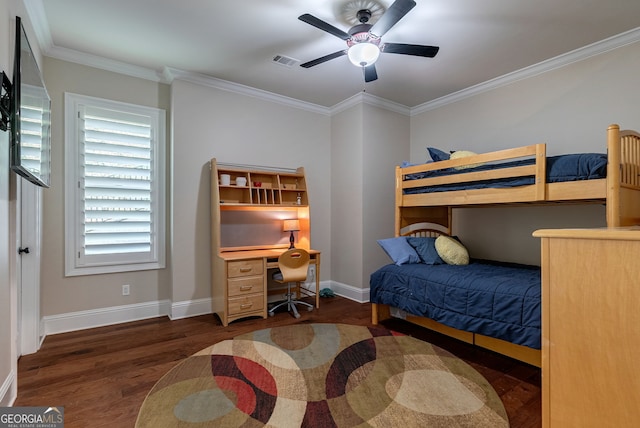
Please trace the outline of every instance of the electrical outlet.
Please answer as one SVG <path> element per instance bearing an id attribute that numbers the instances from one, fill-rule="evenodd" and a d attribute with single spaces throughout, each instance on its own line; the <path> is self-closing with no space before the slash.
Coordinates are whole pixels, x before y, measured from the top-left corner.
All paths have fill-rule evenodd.
<path id="1" fill-rule="evenodd" d="M 122 285 L 122 295 L 124 296 L 128 296 L 130 293 L 130 285 L 126 284 L 124 285 Z"/>

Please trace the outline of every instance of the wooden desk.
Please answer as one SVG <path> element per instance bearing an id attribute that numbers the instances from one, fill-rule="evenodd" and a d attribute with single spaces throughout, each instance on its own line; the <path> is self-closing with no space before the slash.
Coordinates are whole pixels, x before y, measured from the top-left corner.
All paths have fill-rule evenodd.
<path id="1" fill-rule="evenodd" d="M 267 289 L 268 279 L 267 270 L 278 268 L 278 256 L 288 249 L 274 249 L 219 252 L 216 268 L 225 270 L 223 276 L 218 275 L 219 281 L 213 281 L 212 294 L 213 311 L 218 314 L 224 326 L 237 319 L 253 316 L 261 316 L 266 319 L 268 314 L 267 301 L 268 290 Z M 319 308 L 320 259 L 321 251 L 313 250 L 307 250 L 310 255 L 310 264 L 315 265 L 316 301 L 316 308 Z"/>

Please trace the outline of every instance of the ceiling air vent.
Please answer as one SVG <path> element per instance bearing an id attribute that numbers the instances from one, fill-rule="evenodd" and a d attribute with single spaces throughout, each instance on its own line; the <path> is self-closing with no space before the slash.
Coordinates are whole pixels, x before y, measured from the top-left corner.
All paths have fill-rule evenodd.
<path id="1" fill-rule="evenodd" d="M 289 57 L 282 55 L 277 55 L 273 57 L 273 62 L 288 67 L 292 67 L 300 62 L 299 60 Z"/>

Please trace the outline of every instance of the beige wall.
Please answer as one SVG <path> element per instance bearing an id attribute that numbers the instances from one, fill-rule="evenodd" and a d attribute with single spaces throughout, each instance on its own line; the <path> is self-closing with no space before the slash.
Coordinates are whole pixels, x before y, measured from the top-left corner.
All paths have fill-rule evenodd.
<path id="1" fill-rule="evenodd" d="M 361 245 L 363 234 L 362 222 L 363 214 L 362 194 L 363 180 L 363 147 L 364 105 L 358 104 L 333 116 L 331 120 L 331 217 L 332 221 L 330 230 L 331 244 L 332 280 L 342 285 L 358 286 L 361 281 L 361 275 L 363 263 L 363 257 Z"/>
<path id="2" fill-rule="evenodd" d="M 210 286 L 210 189 L 209 160 L 214 157 L 220 162 L 293 168 L 304 167 L 306 172 L 311 221 L 311 245 L 323 253 L 321 279 L 329 279 L 331 270 L 330 255 L 330 169 L 329 146 L 330 116 L 236 93 L 179 80 L 175 80 L 172 85 L 173 139 L 172 214 L 173 232 L 171 252 L 173 256 L 172 278 L 173 304 L 211 297 Z"/>
<path id="3" fill-rule="evenodd" d="M 44 209 L 41 284 L 41 315 L 44 317 L 80 311 L 157 301 L 170 298 L 170 278 L 167 269 L 84 276 L 64 277 L 64 172 L 64 93 L 68 92 L 164 109 L 169 115 L 169 86 L 47 57 L 44 62 L 44 74 L 48 92 L 52 100 L 52 120 L 51 187 L 44 191 Z M 122 296 L 122 284 L 130 284 L 130 296 Z"/>
<path id="4" fill-rule="evenodd" d="M 409 157 L 409 117 L 369 103 L 365 101 L 332 116 L 331 153 L 332 187 L 332 228 L 331 232 L 332 278 L 339 293 L 360 300 L 367 300 L 369 283 L 369 277 L 372 272 L 388 262 L 388 258 L 377 244 L 376 239 L 394 236 L 394 167 Z"/>
<path id="5" fill-rule="evenodd" d="M 435 146 L 447 151 L 464 149 L 480 152 L 544 142 L 550 155 L 580 152 L 604 152 L 606 148 L 606 129 L 610 123 L 619 123 L 622 128 L 640 129 L 640 113 L 637 101 L 640 97 L 638 74 L 640 67 L 640 43 L 635 43 L 576 63 L 417 115 L 411 118 L 411 161 L 421 162 L 427 159 L 426 147 Z M 597 206 L 580 207 L 518 208 L 456 210 L 454 214 L 454 230 L 469 247 L 472 256 L 491 258 L 535 264 L 539 263 L 540 243 L 530 235 L 533 230 L 543 227 L 597 227 L 605 225 L 604 208 Z"/>
<path id="6" fill-rule="evenodd" d="M 362 271 L 361 287 L 369 289 L 369 276 L 381 266 L 389 262 L 388 257 L 376 242 L 378 239 L 387 238 L 394 236 L 395 172 L 395 166 L 409 159 L 410 139 L 410 118 L 406 115 L 392 112 L 375 106 L 365 105 L 363 167 L 363 232 L 362 251 L 364 263 Z"/>

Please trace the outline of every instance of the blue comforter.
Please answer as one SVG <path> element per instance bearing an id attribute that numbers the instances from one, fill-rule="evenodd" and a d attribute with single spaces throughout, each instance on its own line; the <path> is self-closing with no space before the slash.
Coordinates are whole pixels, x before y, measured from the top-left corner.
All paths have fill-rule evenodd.
<path id="1" fill-rule="evenodd" d="M 481 334 L 537 349 L 541 349 L 541 280 L 540 267 L 507 263 L 474 260 L 467 266 L 412 264 L 398 265 L 390 264 L 373 273 L 370 278 L 371 302 L 391 305 L 414 315 L 424 316 L 454 328 Z"/>
<path id="2" fill-rule="evenodd" d="M 546 161 L 546 181 L 549 183 L 606 178 L 607 154 L 593 153 L 584 153 L 582 154 L 571 154 L 548 157 Z M 405 194 L 427 193 L 484 188 L 500 188 L 521 186 L 534 184 L 535 180 L 533 176 L 518 177 L 462 183 L 406 189 Z M 409 180 L 487 170 L 533 164 L 533 159 L 515 161 L 495 164 L 488 164 L 468 169 L 458 170 L 451 168 L 406 175 L 405 179 Z"/>

